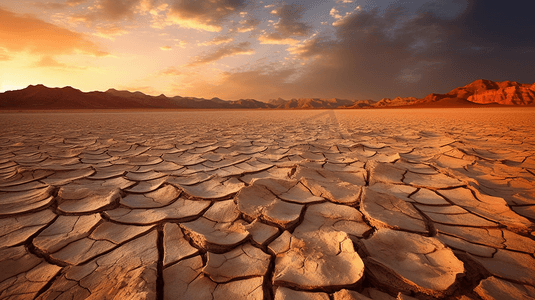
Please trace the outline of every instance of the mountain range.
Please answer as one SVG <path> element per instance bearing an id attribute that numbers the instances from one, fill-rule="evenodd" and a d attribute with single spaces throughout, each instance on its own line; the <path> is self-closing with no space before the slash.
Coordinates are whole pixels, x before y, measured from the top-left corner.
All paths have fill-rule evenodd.
<path id="1" fill-rule="evenodd" d="M 495 82 L 488 80 L 480 79 L 462 87 L 457 88 L 445 94 L 439 94 L 433 93 L 423 98 L 408 97 L 384 98 L 379 101 L 363 100 L 304 98 L 287 100 L 279 98 L 263 102 L 252 99 L 243 99 L 232 101 L 228 101 L 217 98 L 209 99 L 177 96 L 173 97 L 168 97 L 164 95 L 152 96 L 139 92 L 121 91 L 114 89 L 110 89 L 105 92 L 83 92 L 72 87 L 56 88 L 49 88 L 43 85 L 31 85 L 24 89 L 0 93 L 0 110 L 49 110 L 72 109 L 321 109 L 328 109 L 343 108 L 348 109 L 406 107 L 476 107 L 499 106 L 535 106 L 535 84 L 523 84 L 512 81 Z"/>

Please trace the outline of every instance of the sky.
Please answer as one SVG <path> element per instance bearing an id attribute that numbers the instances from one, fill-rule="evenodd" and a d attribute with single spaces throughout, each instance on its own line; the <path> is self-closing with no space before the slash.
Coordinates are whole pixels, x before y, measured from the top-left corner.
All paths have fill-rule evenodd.
<path id="1" fill-rule="evenodd" d="M 216 0 L 0 0 L 0 92 L 24 88 L 31 84 L 43 84 L 50 87 L 72 86 L 83 91 L 104 91 L 110 88 L 142 92 L 150 95 L 183 96 L 233 100 L 251 98 L 263 101 L 278 98 L 331 98 L 380 100 L 385 97 L 423 97 L 432 92 L 444 93 L 478 79 L 487 79 L 497 81 L 511 80 L 530 84 L 535 82 L 535 20 L 527 1 L 451 0 L 374 0 L 288 0 L 284 1 Z"/>

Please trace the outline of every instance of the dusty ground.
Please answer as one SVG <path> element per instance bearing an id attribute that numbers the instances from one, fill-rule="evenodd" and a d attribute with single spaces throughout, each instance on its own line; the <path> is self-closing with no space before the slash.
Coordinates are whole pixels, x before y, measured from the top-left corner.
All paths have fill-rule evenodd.
<path id="1" fill-rule="evenodd" d="M 535 108 L 503 109 L 284 111 L 231 111 L 169 112 L 0 114 L 0 299 L 9 299 L 255 299 L 416 299 L 441 298 L 470 299 L 532 299 L 535 295 Z"/>

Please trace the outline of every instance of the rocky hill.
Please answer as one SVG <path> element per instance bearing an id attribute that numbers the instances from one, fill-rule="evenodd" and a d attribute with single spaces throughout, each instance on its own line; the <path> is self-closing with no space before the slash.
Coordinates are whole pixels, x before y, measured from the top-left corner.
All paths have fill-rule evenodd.
<path id="1" fill-rule="evenodd" d="M 484 104 L 515 105 L 535 105 L 535 84 L 522 84 L 512 81 L 495 82 L 489 80 L 481 79 L 473 82 L 465 86 L 457 88 L 445 94 L 431 94 L 417 102 L 419 104 L 428 103 L 428 104 L 440 101 L 444 101 L 444 99 L 463 99 L 473 103 Z"/>
<path id="2" fill-rule="evenodd" d="M 122 91 L 111 89 L 105 92 L 91 92 L 85 93 L 72 87 L 56 88 L 49 88 L 42 85 L 31 85 L 24 89 L 15 91 L 9 91 L 0 94 L 0 109 L 34 110 L 65 109 L 152 109 L 156 108 L 161 109 L 183 109 L 194 108 L 198 109 L 229 108 L 273 108 L 273 105 L 250 99 L 243 99 L 235 101 L 227 101 L 216 98 L 210 99 L 187 97 L 167 97 L 163 94 L 158 96 L 152 96 L 137 92 Z"/>
<path id="3" fill-rule="evenodd" d="M 168 108 L 173 107 L 173 103 L 166 98 L 153 97 L 154 101 L 151 102 L 146 98 L 136 94 L 126 96 L 111 92 L 93 92 L 85 93 L 77 89 L 71 87 L 57 88 L 49 88 L 42 85 L 31 85 L 22 90 L 10 91 L 0 94 L 0 109 L 18 109 L 20 110 L 35 109 L 39 110 L 44 109 L 111 109 L 132 108 L 136 109 L 147 108 Z"/>
<path id="4" fill-rule="evenodd" d="M 397 106 L 402 106 L 411 105 L 417 103 L 419 99 L 418 99 L 414 97 L 407 97 L 403 98 L 401 97 L 397 97 L 393 99 L 388 98 L 384 98 L 372 105 L 375 107 Z"/>
<path id="5" fill-rule="evenodd" d="M 351 100 L 334 98 L 330 99 L 312 98 L 300 98 L 298 99 L 284 100 L 280 98 L 274 101 L 271 101 L 271 105 L 277 103 L 276 108 L 283 109 L 300 108 L 298 109 L 317 108 L 339 108 L 347 106 L 351 106 L 355 104 L 356 100 Z"/>
<path id="6" fill-rule="evenodd" d="M 57 88 L 49 88 L 42 85 L 31 85 L 24 89 L 0 93 L 0 109 L 9 110 L 77 109 L 221 109 L 332 109 L 341 108 L 352 109 L 402 107 L 476 107 L 504 105 L 513 106 L 535 106 L 535 84 L 523 84 L 512 81 L 495 82 L 489 80 L 479 79 L 465 86 L 456 88 L 445 94 L 439 94 L 433 93 L 421 99 L 409 97 L 384 98 L 376 102 L 372 100 L 353 100 L 333 98 L 329 99 L 315 98 L 303 98 L 287 100 L 280 98 L 270 100 L 266 103 L 252 99 L 243 99 L 232 101 L 228 101 L 217 98 L 209 99 L 177 96 L 173 97 L 168 97 L 162 94 L 158 96 L 152 96 L 139 92 L 121 91 L 114 89 L 110 89 L 105 92 L 90 92 L 86 93 L 71 87 Z"/>

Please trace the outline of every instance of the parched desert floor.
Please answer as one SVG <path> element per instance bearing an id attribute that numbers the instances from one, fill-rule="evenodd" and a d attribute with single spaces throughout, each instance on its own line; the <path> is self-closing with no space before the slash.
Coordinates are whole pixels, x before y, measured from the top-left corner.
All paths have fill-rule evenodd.
<path id="1" fill-rule="evenodd" d="M 332 299 L 532 299 L 535 295 L 535 108 L 497 109 L 440 109 L 301 111 L 223 111 L 64 113 L 0 113 L 0 299 Z"/>

